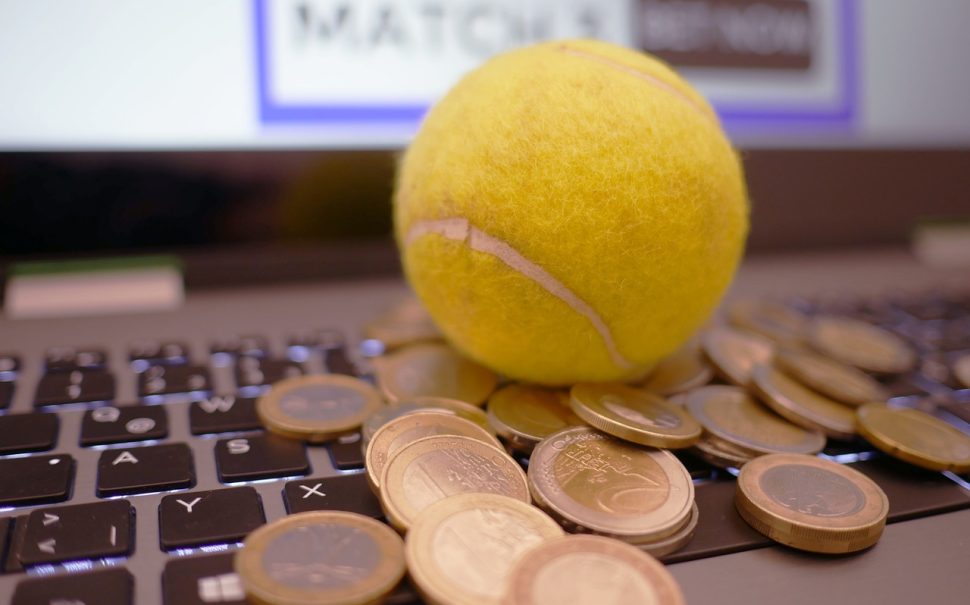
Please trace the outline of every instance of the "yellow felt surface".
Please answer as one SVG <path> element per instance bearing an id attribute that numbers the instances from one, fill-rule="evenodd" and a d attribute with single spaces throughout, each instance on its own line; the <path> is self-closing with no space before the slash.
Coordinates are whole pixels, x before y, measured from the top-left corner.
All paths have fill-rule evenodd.
<path id="1" fill-rule="evenodd" d="M 400 244 L 414 221 L 462 217 L 547 270 L 599 313 L 609 327 L 620 352 L 636 366 L 631 370 L 613 365 L 590 322 L 494 258 L 432 233 L 402 250 L 404 268 L 413 288 L 453 343 L 473 358 L 513 377 L 554 384 L 623 378 L 643 371 L 682 343 L 706 319 L 730 281 L 744 248 L 748 210 L 740 163 L 705 102 L 665 65 L 644 55 L 600 42 L 575 41 L 543 44 L 499 56 L 464 78 L 429 114 L 402 161 L 395 198 L 395 229 Z"/>

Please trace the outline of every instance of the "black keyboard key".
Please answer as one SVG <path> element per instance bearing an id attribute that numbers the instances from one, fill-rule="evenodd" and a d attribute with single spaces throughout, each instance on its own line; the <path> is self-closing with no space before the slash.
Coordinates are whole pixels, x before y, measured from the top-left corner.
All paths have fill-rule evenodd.
<path id="1" fill-rule="evenodd" d="M 211 381 L 208 368 L 204 366 L 188 365 L 151 365 L 143 372 L 138 375 L 138 396 L 143 397 L 162 396 L 167 395 L 189 393 L 206 393 L 211 391 Z"/>
<path id="2" fill-rule="evenodd" d="M 211 544 L 239 542 L 250 532 L 266 522 L 260 497 L 253 487 L 234 488 L 177 494 L 163 497 L 159 506 L 160 546 L 165 550 Z"/>
<path id="3" fill-rule="evenodd" d="M 87 446 L 165 438 L 168 433 L 167 411 L 161 406 L 138 406 L 120 407 L 106 406 L 87 411 L 82 419 L 80 445 Z"/>
<path id="4" fill-rule="evenodd" d="M 0 416 L 0 454 L 7 454 L 43 451 L 53 448 L 56 441 L 59 429 L 59 420 L 57 415 L 48 413 L 28 413 Z"/>
<path id="5" fill-rule="evenodd" d="M 6 558 L 0 573 L 19 573 L 25 571 L 16 554 L 21 550 L 26 532 L 28 515 L 22 515 L 10 519 L 12 527 L 10 528 L 9 543 L 8 549 L 6 553 Z"/>
<path id="6" fill-rule="evenodd" d="M 105 350 L 98 348 L 53 347 L 47 350 L 45 354 L 45 367 L 47 372 L 53 372 L 70 371 L 80 369 L 104 369 L 107 364 L 107 354 Z"/>
<path id="7" fill-rule="evenodd" d="M 126 449 L 113 449 L 102 452 L 98 462 L 97 493 L 100 498 L 114 495 L 131 494 L 192 487 L 195 483 L 195 475 L 192 455 L 188 446 L 182 442 L 162 445 L 148 446 Z"/>
<path id="8" fill-rule="evenodd" d="M 0 375 L 5 377 L 17 373 L 21 367 L 21 361 L 19 356 L 11 354 L 0 354 Z"/>
<path id="9" fill-rule="evenodd" d="M 262 428 L 262 424 L 257 415 L 255 407 L 256 399 L 251 397 L 239 397 L 232 395 L 225 396 L 211 396 L 191 403 L 189 409 L 189 419 L 191 433 L 197 435 L 227 432 L 255 430 Z"/>
<path id="10" fill-rule="evenodd" d="M 340 348 L 328 349 L 324 351 L 324 363 L 328 372 L 332 374 L 341 374 L 355 377 L 359 375 L 359 371 L 355 364 L 350 359 L 347 354 L 345 348 Z"/>
<path id="11" fill-rule="evenodd" d="M 0 572 L 4 569 L 7 554 L 9 551 L 8 547 L 12 534 L 14 519 L 9 517 L 7 518 L 0 518 Z"/>
<path id="12" fill-rule="evenodd" d="M 235 372 L 237 386 L 241 389 L 269 385 L 284 379 L 304 375 L 304 368 L 298 363 L 290 360 L 272 359 L 243 356 L 237 360 Z"/>
<path id="13" fill-rule="evenodd" d="M 361 446 L 361 436 L 359 432 L 352 434 L 343 436 L 329 443 L 331 458 L 335 468 L 342 470 L 349 470 L 364 468 L 364 457 L 363 450 Z"/>
<path id="14" fill-rule="evenodd" d="M 133 507 L 125 500 L 43 508 L 32 511 L 29 516 L 23 542 L 17 555 L 21 563 L 26 566 L 79 559 L 89 559 L 127 555 L 133 548 Z"/>
<path id="15" fill-rule="evenodd" d="M 886 494 L 890 506 L 888 518 L 889 523 L 962 509 L 970 507 L 970 492 L 962 488 L 939 473 L 925 470 L 887 456 L 878 456 L 869 460 L 848 465 L 865 474 L 879 485 Z"/>
<path id="16" fill-rule="evenodd" d="M 358 473 L 331 477 L 299 480 L 285 483 L 283 492 L 286 509 L 289 514 L 321 510 L 336 510 L 354 512 L 379 519 L 384 517 L 379 501 L 370 488 L 364 473 Z"/>
<path id="17" fill-rule="evenodd" d="M 13 381 L 4 381 L 0 383 L 0 409 L 5 409 L 10 406 L 13 400 L 15 385 Z"/>
<path id="18" fill-rule="evenodd" d="M 269 345 L 268 341 L 265 337 L 258 335 L 246 335 L 233 338 L 214 342 L 209 349 L 212 355 L 246 356 L 257 357 L 263 357 L 269 354 Z"/>
<path id="19" fill-rule="evenodd" d="M 129 361 L 137 367 L 151 365 L 170 365 L 187 364 L 191 355 L 187 344 L 181 342 L 148 340 L 132 343 L 129 349 Z"/>
<path id="20" fill-rule="evenodd" d="M 38 384 L 34 406 L 39 407 L 53 405 L 110 401 L 115 398 L 115 384 L 114 377 L 106 371 L 98 370 L 72 370 L 63 372 L 49 372 L 42 377 Z"/>
<path id="21" fill-rule="evenodd" d="M 117 568 L 78 574 L 69 574 L 52 577 L 42 577 L 23 580 L 16 586 L 11 605 L 133 605 L 134 582 L 131 573 L 125 569 Z"/>
<path id="22" fill-rule="evenodd" d="M 0 505 L 17 505 L 64 501 L 69 497 L 74 468 L 74 459 L 68 455 L 61 454 L 7 459 L 0 460 Z"/>
<path id="23" fill-rule="evenodd" d="M 224 483 L 280 477 L 303 475 L 310 471 L 304 443 L 268 434 L 250 437 L 218 440 L 215 449 L 216 463 L 220 481 Z"/>
<path id="24" fill-rule="evenodd" d="M 222 605 L 244 605 L 248 603 L 240 580 L 233 567 L 233 553 L 179 558 L 170 560 L 166 563 L 162 576 L 163 605 L 211 605 L 215 603 Z"/>

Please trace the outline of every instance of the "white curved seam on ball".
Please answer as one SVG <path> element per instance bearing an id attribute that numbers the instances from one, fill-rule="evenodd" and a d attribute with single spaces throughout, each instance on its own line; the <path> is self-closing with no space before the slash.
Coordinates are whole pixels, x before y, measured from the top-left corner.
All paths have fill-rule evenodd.
<path id="1" fill-rule="evenodd" d="M 699 111 L 710 117 L 714 117 L 709 109 L 705 107 L 676 87 L 667 82 L 648 73 L 601 56 L 565 46 L 560 46 L 559 51 L 570 55 L 600 63 L 628 74 L 651 84 L 680 98 Z"/>
<path id="2" fill-rule="evenodd" d="M 626 370 L 634 365 L 619 352 L 610 330 L 604 321 L 592 307 L 546 270 L 524 256 L 507 243 L 470 224 L 467 218 L 455 218 L 420 220 L 411 225 L 405 237 L 405 246 L 409 246 L 416 240 L 428 234 L 437 234 L 450 240 L 464 242 L 472 249 L 495 257 L 520 274 L 530 279 L 542 288 L 565 303 L 574 311 L 587 319 L 601 337 L 614 364 Z"/>

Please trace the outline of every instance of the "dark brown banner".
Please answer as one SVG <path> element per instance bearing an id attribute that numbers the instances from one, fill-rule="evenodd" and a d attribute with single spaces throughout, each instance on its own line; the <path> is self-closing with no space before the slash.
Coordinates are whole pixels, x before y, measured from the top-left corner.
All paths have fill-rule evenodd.
<path id="1" fill-rule="evenodd" d="M 812 6 L 807 0 L 642 0 L 638 34 L 641 47 L 675 65 L 727 68 L 806 70 L 811 67 L 817 20 L 813 19 Z"/>

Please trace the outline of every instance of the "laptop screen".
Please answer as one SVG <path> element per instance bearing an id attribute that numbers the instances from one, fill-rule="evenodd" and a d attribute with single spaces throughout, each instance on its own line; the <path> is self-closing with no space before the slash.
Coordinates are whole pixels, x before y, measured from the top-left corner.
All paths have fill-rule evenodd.
<path id="1" fill-rule="evenodd" d="M 0 225 L 0 254 L 27 255 L 387 235 L 395 156 L 411 140 L 428 108 L 464 74 L 497 53 L 540 40 L 589 36 L 649 51 L 665 59 L 710 99 L 731 139 L 745 154 L 754 205 L 754 247 L 880 241 L 902 237 L 916 213 L 951 214 L 958 204 L 960 166 L 970 148 L 970 78 L 963 77 L 970 44 L 962 25 L 970 21 L 970 3 L 942 2 L 931 11 L 910 2 L 848 0 L 241 0 L 221 2 L 92 0 L 84 3 L 0 2 L 0 197 L 7 209 Z M 809 217 L 792 222 L 793 208 L 816 208 L 815 199 L 798 200 L 791 182 L 824 179 L 828 169 L 844 171 L 829 177 L 848 186 L 832 193 L 814 228 Z M 906 183 L 887 184 L 883 202 L 913 208 L 890 216 L 858 205 L 889 174 L 940 187 L 940 193 L 906 201 Z M 854 222 L 836 237 L 827 222 L 829 213 L 846 211 Z M 922 152 L 946 150 L 943 159 Z"/>

